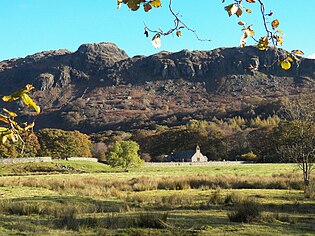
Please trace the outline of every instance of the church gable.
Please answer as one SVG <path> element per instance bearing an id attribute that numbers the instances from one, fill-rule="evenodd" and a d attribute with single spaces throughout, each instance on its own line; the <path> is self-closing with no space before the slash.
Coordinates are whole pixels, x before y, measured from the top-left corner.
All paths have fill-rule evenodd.
<path id="1" fill-rule="evenodd" d="M 206 162 L 208 161 L 207 157 L 202 154 L 198 145 L 196 148 L 196 151 L 192 150 L 184 151 L 180 151 L 172 153 L 166 157 L 166 161 L 169 162 Z"/>

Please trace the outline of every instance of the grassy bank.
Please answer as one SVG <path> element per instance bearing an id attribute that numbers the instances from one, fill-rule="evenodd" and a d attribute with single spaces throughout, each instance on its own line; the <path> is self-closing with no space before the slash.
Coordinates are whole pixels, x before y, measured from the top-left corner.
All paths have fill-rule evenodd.
<path id="1" fill-rule="evenodd" d="M 272 164 L 237 165 L 190 167 L 143 167 L 125 172 L 110 168 L 104 165 L 100 166 L 96 163 L 83 163 L 79 162 L 70 167 L 86 171 L 65 172 L 68 174 L 55 174 L 19 176 L 6 176 L 0 177 L 0 235 L 159 235 L 315 235 L 315 200 L 311 198 L 304 198 L 302 179 L 299 173 L 293 172 L 293 165 L 285 164 Z M 239 208 L 245 204 L 245 209 L 256 209 L 258 214 L 251 218 L 244 218 L 249 222 L 233 222 L 240 220 L 244 214 L 251 216 L 252 212 L 239 213 Z M 58 163 L 65 166 L 69 163 Z"/>

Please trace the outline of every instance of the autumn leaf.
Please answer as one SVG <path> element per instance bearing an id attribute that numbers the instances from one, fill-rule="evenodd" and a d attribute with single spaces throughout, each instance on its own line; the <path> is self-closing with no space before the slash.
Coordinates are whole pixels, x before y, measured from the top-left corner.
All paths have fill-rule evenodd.
<path id="1" fill-rule="evenodd" d="M 162 44 L 160 38 L 160 34 L 157 34 L 153 36 L 152 40 L 152 44 L 154 47 L 155 48 L 160 48 Z"/>
<path id="2" fill-rule="evenodd" d="M 127 3 L 128 6 L 130 10 L 135 11 L 139 9 L 140 5 L 140 0 L 129 0 Z"/>
<path id="3" fill-rule="evenodd" d="M 145 12 L 149 12 L 152 8 L 153 7 L 149 4 L 145 4 L 143 5 L 144 9 Z"/>
<path id="4" fill-rule="evenodd" d="M 292 50 L 291 52 L 295 54 L 304 55 L 304 52 L 301 50 Z"/>
<path id="5" fill-rule="evenodd" d="M 252 14 L 252 10 L 248 9 L 246 9 L 246 12 L 250 14 L 251 12 Z"/>
<path id="6" fill-rule="evenodd" d="M 26 86 L 19 91 L 7 96 L 5 96 L 1 99 L 6 102 L 10 102 L 18 99 L 24 94 L 28 92 L 33 89 L 34 89 L 33 85 L 29 84 L 26 85 Z"/>
<path id="7" fill-rule="evenodd" d="M 273 21 L 272 22 L 271 24 L 273 29 L 276 29 L 279 25 L 280 23 L 277 19 Z"/>
<path id="8" fill-rule="evenodd" d="M 40 112 L 40 107 L 38 106 L 37 105 L 25 92 L 24 94 L 22 94 L 21 98 L 24 103 L 30 108 L 33 108 L 36 112 L 38 115 Z"/>
<path id="9" fill-rule="evenodd" d="M 228 15 L 231 16 L 237 12 L 239 8 L 236 4 L 231 4 L 227 6 L 226 5 L 224 9 L 228 12 Z"/>
<path id="10" fill-rule="evenodd" d="M 269 44 L 269 40 L 268 37 L 264 36 L 266 37 L 261 37 L 259 40 L 258 46 L 257 44 L 259 50 L 265 50 L 267 49 Z"/>
<path id="11" fill-rule="evenodd" d="M 30 124 L 25 124 L 27 125 L 23 128 L 26 132 L 27 131 L 31 129 L 35 126 L 35 123 L 33 122 Z"/>
<path id="12" fill-rule="evenodd" d="M 182 32 L 181 31 L 177 31 L 176 33 L 177 37 L 181 37 L 182 36 Z"/>
<path id="13" fill-rule="evenodd" d="M 276 40 L 276 44 L 280 44 L 282 47 L 283 41 L 284 43 L 283 37 L 278 35 L 274 35 L 274 37 Z"/>
<path id="14" fill-rule="evenodd" d="M 257 1 L 255 0 L 245 0 L 250 3 L 255 3 Z"/>
<path id="15" fill-rule="evenodd" d="M 159 0 L 152 0 L 154 1 L 150 1 L 150 4 L 154 7 L 156 8 L 161 7 L 161 1 Z"/>
<path id="16" fill-rule="evenodd" d="M 239 20 L 238 25 L 245 25 L 246 23 L 242 21 L 240 21 Z"/>
<path id="17" fill-rule="evenodd" d="M 242 8 L 238 8 L 238 10 L 236 12 L 237 17 L 240 17 L 242 15 L 243 11 L 240 9 Z"/>
<path id="18" fill-rule="evenodd" d="M 280 65 L 282 69 L 287 70 L 289 70 L 291 68 L 291 64 L 289 60 L 288 59 L 287 57 L 285 60 L 280 61 Z"/>
<path id="19" fill-rule="evenodd" d="M 0 115 L 0 121 L 1 121 L 5 123 L 10 124 L 11 122 L 9 118 L 8 117 L 1 114 Z"/>
<path id="20" fill-rule="evenodd" d="M 244 31 L 240 41 L 240 47 L 244 47 L 246 44 L 246 40 L 249 36 L 250 37 L 254 36 L 255 33 L 251 27 L 251 26 L 246 27 L 248 28 L 243 28 L 243 32 Z"/>
<path id="21" fill-rule="evenodd" d="M 12 117 L 14 118 L 17 117 L 17 114 L 8 110 L 4 108 L 3 107 L 3 111 L 9 114 L 11 118 Z"/>
<path id="22" fill-rule="evenodd" d="M 147 37 L 149 37 L 149 32 L 147 26 L 146 28 L 145 26 L 144 33 L 146 36 Z"/>
<path id="23" fill-rule="evenodd" d="M 0 136 L 1 134 L 1 133 L 5 133 L 5 132 L 9 131 L 9 129 L 4 127 L 0 127 Z"/>

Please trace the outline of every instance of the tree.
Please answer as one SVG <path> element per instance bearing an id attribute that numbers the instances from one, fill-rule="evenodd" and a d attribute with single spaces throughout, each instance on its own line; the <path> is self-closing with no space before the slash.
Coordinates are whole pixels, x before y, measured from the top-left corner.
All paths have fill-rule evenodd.
<path id="1" fill-rule="evenodd" d="M 106 144 L 102 142 L 97 142 L 92 145 L 91 152 L 93 157 L 98 159 L 100 161 L 106 161 L 106 155 L 105 155 L 107 148 Z"/>
<path id="2" fill-rule="evenodd" d="M 279 126 L 277 130 L 278 134 L 278 138 L 281 144 L 278 149 L 278 151 L 285 154 L 292 161 L 297 163 L 299 167 L 302 171 L 305 189 L 305 193 L 309 190 L 311 174 L 315 167 L 315 105 L 314 101 L 315 97 L 314 95 L 310 95 L 306 96 L 301 96 L 297 98 L 287 102 L 282 110 L 282 115 L 285 120 Z"/>
<path id="3" fill-rule="evenodd" d="M 92 157 L 91 150 L 91 142 L 88 136 L 77 131 L 66 131 L 58 129 L 41 129 L 37 134 L 40 144 L 41 148 L 39 152 L 41 156 L 51 156 L 55 158 L 67 159 L 69 157 Z"/>
<path id="4" fill-rule="evenodd" d="M 107 160 L 110 166 L 115 167 L 121 167 L 125 169 L 127 171 L 129 168 L 138 166 L 142 164 L 143 164 L 143 162 L 140 158 L 138 152 L 140 148 L 138 144 L 136 142 L 132 141 L 122 141 L 118 142 L 114 142 L 116 143 L 109 149 L 109 152 Z"/>
<path id="5" fill-rule="evenodd" d="M 240 20 L 238 24 L 243 32 L 240 41 L 240 46 L 244 47 L 248 38 L 252 38 L 257 46 L 259 50 L 267 50 L 270 46 L 277 47 L 282 46 L 284 33 L 279 29 L 280 21 L 277 19 L 272 19 L 273 13 L 270 9 L 269 13 L 265 6 L 264 0 L 229 0 L 231 1 L 222 0 L 222 3 L 227 4 L 224 8 L 229 17 L 234 16 L 240 18 L 244 12 L 251 15 L 252 11 L 251 8 L 253 4 L 259 4 L 260 8 L 260 16 L 262 20 L 262 26 L 266 34 L 258 38 L 255 38 L 255 32 L 252 25 Z M 169 28 L 167 31 L 160 28 L 156 30 L 151 29 L 145 25 L 144 32 L 147 38 L 151 32 L 155 35 L 152 38 L 152 44 L 155 48 L 159 48 L 161 45 L 161 36 L 166 36 L 175 34 L 178 38 L 182 36 L 182 31 L 185 29 L 195 34 L 198 40 L 203 41 L 211 41 L 204 39 L 200 39 L 196 31 L 192 29 L 182 20 L 181 15 L 173 10 L 172 1 L 173 0 L 117 0 L 118 8 L 119 10 L 124 3 L 131 11 L 137 11 L 142 5 L 145 12 L 149 12 L 154 8 L 159 8 L 162 6 L 162 2 L 168 2 L 168 9 L 170 13 L 174 18 L 174 26 Z M 277 53 L 278 59 L 274 62 L 278 61 L 283 70 L 288 70 L 291 68 L 291 64 L 294 60 L 299 61 L 295 54 L 305 54 L 300 50 L 292 50 L 292 52 L 282 57 Z M 252 66 L 250 69 L 254 70 L 259 69 Z"/>
<path id="6" fill-rule="evenodd" d="M 297 163 L 299 167 L 302 171 L 306 191 L 310 184 L 310 180 L 311 174 L 314 169 L 315 165 L 315 122 L 307 122 L 299 120 L 294 121 L 284 122 L 279 125 L 278 131 L 282 137 L 281 144 L 279 151 L 284 153 L 290 160 Z"/>

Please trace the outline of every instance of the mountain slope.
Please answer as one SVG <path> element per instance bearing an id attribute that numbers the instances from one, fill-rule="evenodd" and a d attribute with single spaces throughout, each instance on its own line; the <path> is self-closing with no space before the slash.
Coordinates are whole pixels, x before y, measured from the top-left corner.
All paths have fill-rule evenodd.
<path id="1" fill-rule="evenodd" d="M 37 120 L 37 127 L 53 127 L 67 129 L 76 129 L 86 132 L 95 132 L 105 129 L 121 129 L 125 130 L 158 124 L 180 124 L 191 118 L 208 119 L 215 115 L 223 116 L 235 111 L 244 110 L 244 105 L 285 96 L 290 96 L 302 93 L 312 93 L 315 80 L 315 60 L 301 58 L 299 62 L 294 62 L 291 69 L 287 71 L 282 70 L 277 63 L 278 58 L 284 58 L 288 52 L 281 50 L 259 51 L 256 47 L 234 48 L 221 48 L 209 51 L 199 51 L 161 52 L 151 56 L 138 56 L 131 58 L 113 43 L 82 44 L 76 52 L 66 50 L 46 51 L 22 58 L 9 60 L 0 62 L 0 80 L 2 84 L 0 94 L 7 94 L 17 90 L 28 83 L 32 83 L 36 88 L 33 96 L 43 108 L 43 112 Z M 14 108 L 21 108 L 22 104 L 17 103 Z"/>

